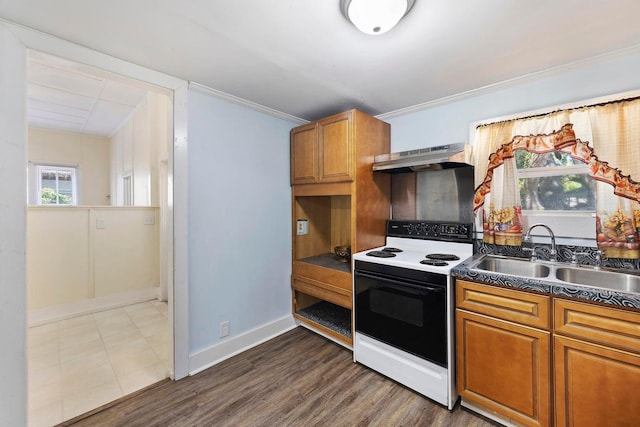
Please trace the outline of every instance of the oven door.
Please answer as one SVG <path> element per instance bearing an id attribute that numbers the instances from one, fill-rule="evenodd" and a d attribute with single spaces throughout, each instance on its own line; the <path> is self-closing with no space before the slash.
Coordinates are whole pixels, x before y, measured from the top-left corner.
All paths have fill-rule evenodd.
<path id="1" fill-rule="evenodd" d="M 361 261 L 356 261 L 354 272 L 355 309 L 355 331 L 447 368 L 446 296 L 446 287 L 447 279 L 445 275 L 406 269 Z"/>

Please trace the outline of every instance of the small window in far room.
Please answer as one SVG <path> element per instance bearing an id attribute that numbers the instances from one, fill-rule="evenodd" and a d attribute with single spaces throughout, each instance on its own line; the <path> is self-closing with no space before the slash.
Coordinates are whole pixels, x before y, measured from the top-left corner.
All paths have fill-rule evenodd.
<path id="1" fill-rule="evenodd" d="M 132 176 L 130 173 L 123 176 L 123 206 L 133 206 L 133 185 Z"/>
<path id="2" fill-rule="evenodd" d="M 77 168 L 73 167 L 67 167 L 43 165 L 37 165 L 37 192 L 38 196 L 37 201 L 39 205 L 77 205 L 77 187 L 76 172 Z"/>

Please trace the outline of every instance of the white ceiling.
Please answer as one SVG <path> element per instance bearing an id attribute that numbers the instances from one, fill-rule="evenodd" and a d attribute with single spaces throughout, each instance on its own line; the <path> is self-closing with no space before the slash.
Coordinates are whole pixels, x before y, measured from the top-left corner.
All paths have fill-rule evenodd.
<path id="1" fill-rule="evenodd" d="M 35 52 L 29 54 L 28 73 L 28 121 L 30 126 L 55 129 L 109 137 L 115 133 L 133 113 L 137 107 L 147 96 L 147 87 L 130 79 L 121 78 L 61 59 Z"/>
<path id="2" fill-rule="evenodd" d="M 338 0 L 165 0 L 143 1 L 120 0 L 102 1 L 72 0 L 0 0 L 0 17 L 59 37 L 116 57 L 242 98 L 303 119 L 312 120 L 351 108 L 377 115 L 417 105 L 640 44 L 640 1 L 633 0 L 416 0 L 414 7 L 396 28 L 380 36 L 369 36 L 359 33 L 341 14 Z M 77 107 L 88 123 L 120 87 L 112 88 L 109 82 L 96 82 L 85 76 L 77 80 L 88 99 L 79 98 L 70 111 L 74 124 Z M 72 79 L 55 73 L 48 75 L 43 64 L 33 72 L 41 74 L 41 80 L 68 83 Z M 33 95 L 46 103 L 50 87 L 34 78 Z M 112 113 L 128 102 L 120 102 L 105 109 Z"/>

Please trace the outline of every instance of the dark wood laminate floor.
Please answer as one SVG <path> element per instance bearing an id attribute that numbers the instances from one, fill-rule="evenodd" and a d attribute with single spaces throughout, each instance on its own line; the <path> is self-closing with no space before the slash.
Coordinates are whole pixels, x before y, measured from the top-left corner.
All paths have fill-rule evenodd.
<path id="1" fill-rule="evenodd" d="M 480 427 L 497 425 L 457 406 L 451 411 L 361 365 L 352 362 L 352 353 L 336 344 L 306 329 L 299 327 L 191 377 L 175 382 L 167 380 L 101 408 L 88 415 L 61 424 L 79 426 L 315 426 L 467 426 Z"/>

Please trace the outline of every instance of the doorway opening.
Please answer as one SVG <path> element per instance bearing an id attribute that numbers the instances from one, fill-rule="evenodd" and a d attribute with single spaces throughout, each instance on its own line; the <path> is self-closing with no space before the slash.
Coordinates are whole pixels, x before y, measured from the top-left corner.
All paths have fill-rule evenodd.
<path id="1" fill-rule="evenodd" d="M 27 251 L 29 416 L 32 425 L 50 425 L 69 419 L 172 375 L 174 369 L 173 308 L 170 300 L 173 292 L 172 257 L 173 249 L 170 184 L 173 137 L 173 92 L 130 78 L 35 51 L 29 51 L 28 74 L 28 168 Z M 74 198 L 64 198 L 58 180 L 53 188 L 38 171 L 44 166 L 74 168 Z M 43 188 L 54 195 L 45 200 L 74 200 L 65 205 L 42 203 Z"/>

